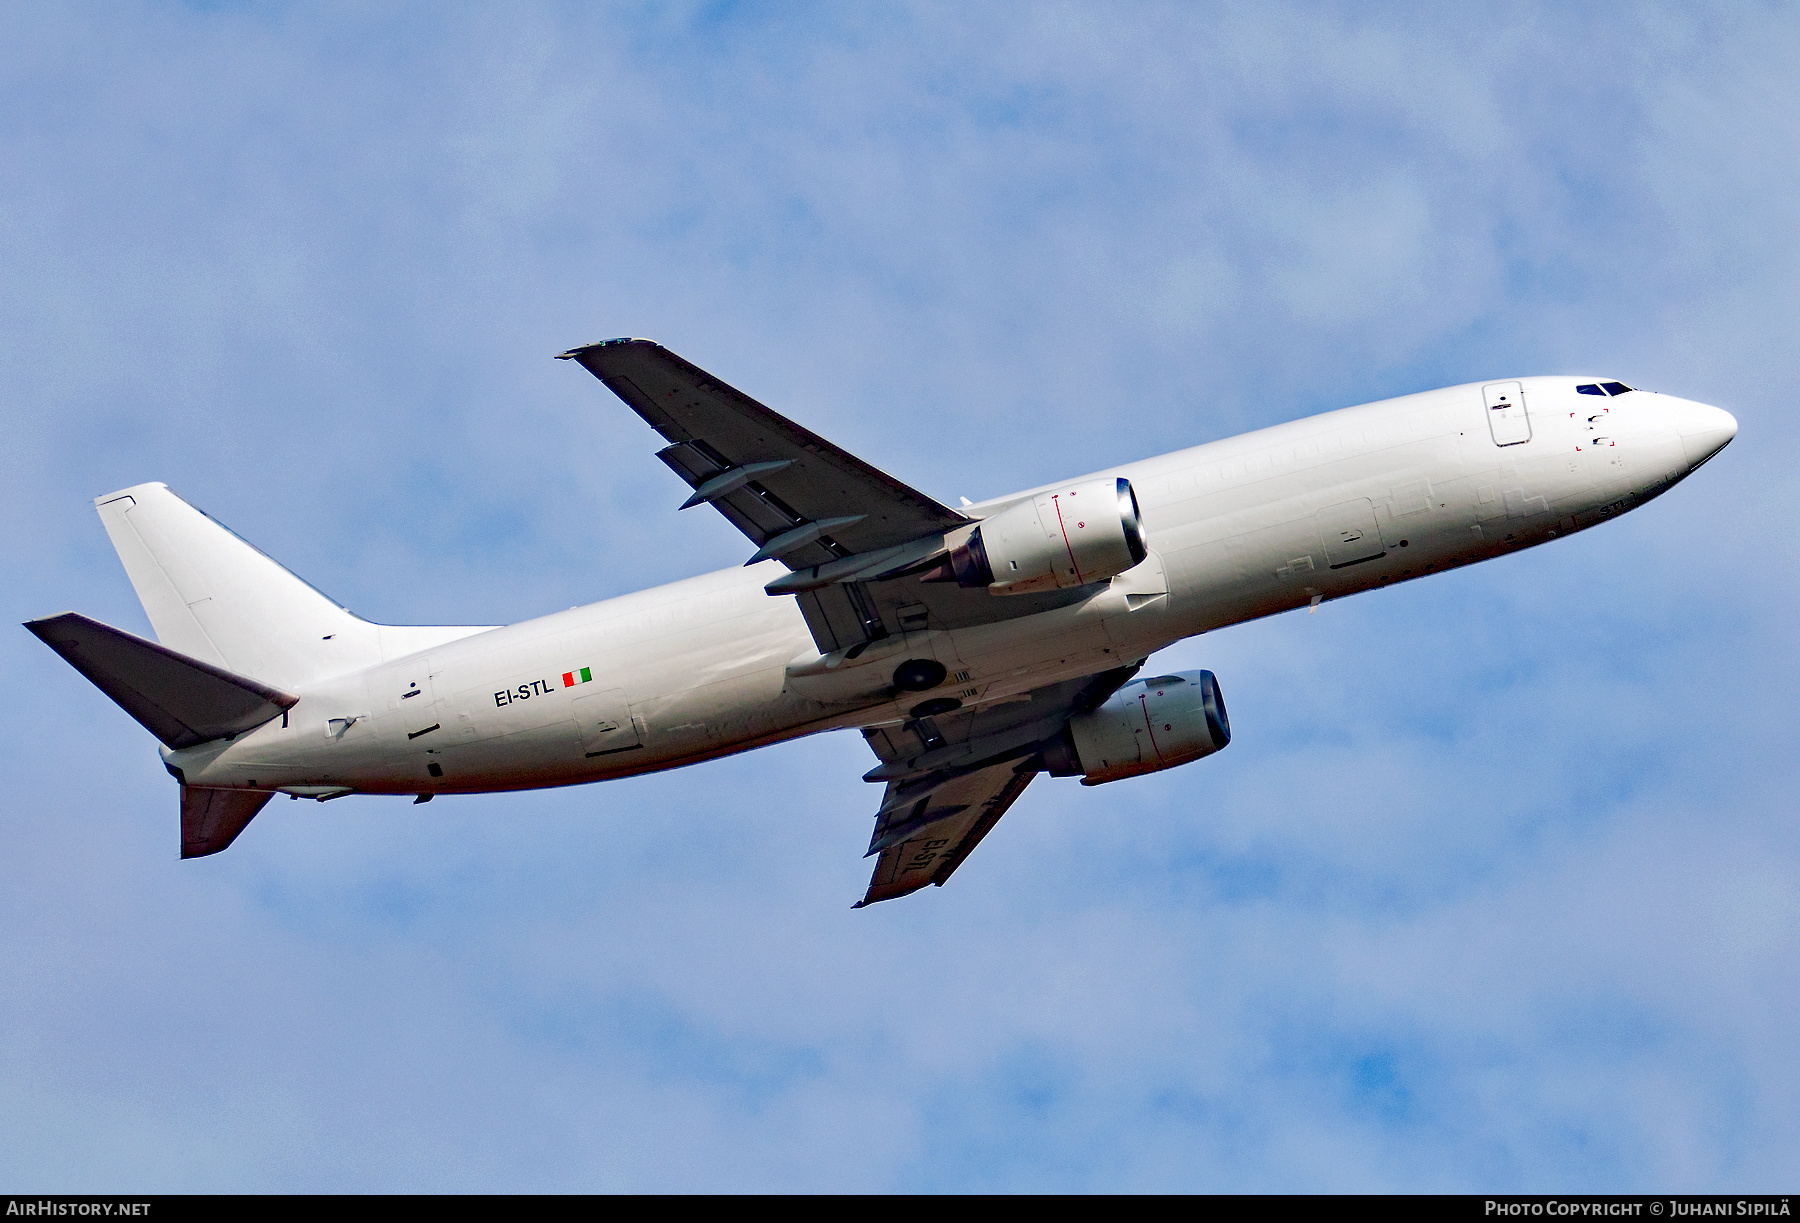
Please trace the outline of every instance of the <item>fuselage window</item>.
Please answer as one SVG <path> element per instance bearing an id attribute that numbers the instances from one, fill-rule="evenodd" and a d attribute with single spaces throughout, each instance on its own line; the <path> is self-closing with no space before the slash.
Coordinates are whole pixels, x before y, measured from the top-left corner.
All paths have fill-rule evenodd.
<path id="1" fill-rule="evenodd" d="M 1577 392 L 1581 394 L 1599 396 L 1604 396 L 1605 393 L 1598 384 L 1583 384 L 1576 388 Z"/>
<path id="2" fill-rule="evenodd" d="M 1633 389 L 1619 382 L 1608 382 L 1601 385 L 1610 394 L 1615 396 L 1625 394 Z"/>

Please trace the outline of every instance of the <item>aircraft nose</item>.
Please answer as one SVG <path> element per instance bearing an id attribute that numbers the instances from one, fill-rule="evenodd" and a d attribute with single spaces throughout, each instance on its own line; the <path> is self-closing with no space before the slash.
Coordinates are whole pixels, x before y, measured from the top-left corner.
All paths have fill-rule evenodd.
<path id="1" fill-rule="evenodd" d="M 1696 402 L 1684 401 L 1677 411 L 1677 424 L 1683 448 L 1691 469 L 1696 468 L 1717 453 L 1735 437 L 1738 426 L 1735 417 L 1723 409 Z"/>

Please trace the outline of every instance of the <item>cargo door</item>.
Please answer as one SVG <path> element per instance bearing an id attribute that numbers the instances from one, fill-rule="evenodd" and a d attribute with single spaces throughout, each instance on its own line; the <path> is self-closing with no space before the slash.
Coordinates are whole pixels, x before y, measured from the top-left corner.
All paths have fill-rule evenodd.
<path id="1" fill-rule="evenodd" d="M 1521 384 L 1515 381 L 1484 385 L 1483 393 L 1490 430 L 1496 446 L 1507 446 L 1528 442 L 1532 435 L 1531 428 Z"/>
<path id="2" fill-rule="evenodd" d="M 632 715 L 624 689 L 612 689 L 577 697 L 570 704 L 579 731 L 584 753 L 589 758 L 633 750 L 642 746 L 636 723 Z"/>
<path id="3" fill-rule="evenodd" d="M 1378 529 L 1371 501 L 1366 497 L 1322 509 L 1316 516 L 1329 567 L 1333 570 L 1385 556 L 1385 547 Z"/>

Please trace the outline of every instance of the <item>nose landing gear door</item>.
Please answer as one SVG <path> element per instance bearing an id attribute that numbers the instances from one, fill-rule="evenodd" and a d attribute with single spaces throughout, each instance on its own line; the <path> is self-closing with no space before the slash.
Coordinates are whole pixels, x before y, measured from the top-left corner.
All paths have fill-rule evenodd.
<path id="1" fill-rule="evenodd" d="M 1497 446 L 1508 446 L 1531 441 L 1532 433 L 1521 384 L 1515 381 L 1487 385 L 1483 387 L 1484 404 L 1492 437 Z"/>

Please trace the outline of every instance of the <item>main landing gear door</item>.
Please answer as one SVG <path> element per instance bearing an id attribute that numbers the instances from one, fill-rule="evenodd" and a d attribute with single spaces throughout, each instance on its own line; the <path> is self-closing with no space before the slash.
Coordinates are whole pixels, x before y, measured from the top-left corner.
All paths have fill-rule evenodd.
<path id="1" fill-rule="evenodd" d="M 1530 423 L 1520 382 L 1513 381 L 1486 385 L 1483 390 L 1487 419 L 1496 446 L 1507 446 L 1528 442 L 1532 436 Z"/>
<path id="2" fill-rule="evenodd" d="M 636 749 L 642 746 L 636 724 L 631 714 L 625 691 L 619 688 L 579 696 L 570 703 L 578 727 L 585 755 L 590 758 Z"/>

